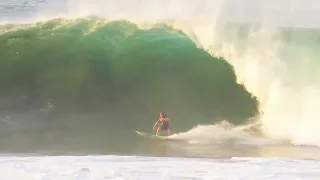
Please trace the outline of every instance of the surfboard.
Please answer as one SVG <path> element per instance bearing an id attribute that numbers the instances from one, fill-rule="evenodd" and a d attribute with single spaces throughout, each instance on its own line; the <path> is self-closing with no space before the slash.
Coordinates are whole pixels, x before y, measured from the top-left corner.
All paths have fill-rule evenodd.
<path id="1" fill-rule="evenodd" d="M 164 140 L 169 136 L 162 136 L 150 134 L 144 132 L 136 131 L 137 134 L 144 137 L 157 139 Z"/>

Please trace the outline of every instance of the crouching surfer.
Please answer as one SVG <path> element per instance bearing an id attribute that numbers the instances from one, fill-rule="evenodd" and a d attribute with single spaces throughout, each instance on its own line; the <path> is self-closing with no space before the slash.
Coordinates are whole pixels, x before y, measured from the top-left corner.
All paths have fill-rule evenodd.
<path id="1" fill-rule="evenodd" d="M 157 132 L 156 135 L 158 135 L 162 132 L 160 131 L 167 131 L 169 137 L 171 135 L 171 131 L 169 125 L 169 120 L 167 116 L 165 116 L 164 112 L 160 112 L 160 116 L 158 120 L 155 123 L 153 127 L 153 130 Z"/>

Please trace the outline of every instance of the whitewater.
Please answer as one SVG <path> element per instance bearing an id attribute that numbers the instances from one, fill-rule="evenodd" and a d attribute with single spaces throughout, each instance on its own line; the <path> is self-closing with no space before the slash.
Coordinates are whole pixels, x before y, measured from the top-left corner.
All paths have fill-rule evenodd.
<path id="1" fill-rule="evenodd" d="M 0 121 L 3 126 L 0 129 L 1 150 L 0 163 L 0 179 L 163 179 L 319 179 L 320 157 L 320 124 L 318 111 L 320 94 L 319 57 L 319 27 L 320 3 L 314 0 L 303 1 L 295 0 L 266 1 L 242 0 L 166 1 L 127 0 L 109 1 L 94 0 L 90 1 L 80 0 L 34 0 L 28 1 L 18 0 L 10 1 L 0 1 L 0 33 L 28 39 L 47 39 L 46 31 L 42 29 L 33 34 L 28 31 L 15 35 L 14 31 L 24 28 L 31 31 L 37 22 L 49 22 L 42 25 L 53 35 L 63 32 L 58 28 L 73 27 L 85 22 L 83 33 L 87 35 L 114 20 L 128 20 L 140 29 L 147 30 L 159 23 L 164 23 L 180 30 L 187 35 L 198 48 L 202 48 L 212 56 L 224 58 L 234 67 L 237 82 L 242 85 L 259 100 L 259 114 L 251 119 L 245 119 L 236 125 L 236 121 L 218 118 L 203 124 L 195 123 L 207 117 L 190 113 L 191 122 L 186 115 L 180 117 L 186 121 L 173 124 L 177 127 L 182 124 L 169 139 L 175 141 L 161 142 L 134 137 L 134 129 L 148 127 L 152 125 L 137 125 L 138 120 L 126 124 L 106 122 L 103 114 L 93 116 L 85 113 L 76 115 L 30 117 L 16 113 L 1 111 Z M 60 87 L 65 86 L 72 90 L 81 82 L 81 76 L 90 69 L 81 64 L 71 71 L 65 70 L 71 76 L 63 76 L 64 69 L 58 69 L 62 76 L 57 76 L 52 86 L 47 86 L 42 95 L 56 96 L 61 103 L 52 104 L 49 99 L 39 110 L 48 113 L 64 103 L 63 99 L 70 98 L 71 94 L 61 96 L 51 92 L 69 93 Z M 137 100 L 146 101 L 148 111 L 156 114 L 155 105 L 142 96 L 155 97 L 144 92 L 138 92 Z M 121 22 L 119 26 L 125 31 L 117 34 L 110 30 L 119 39 L 136 30 L 134 27 Z M 190 42 L 178 32 L 173 32 L 174 36 L 166 36 L 162 39 L 180 39 L 184 42 Z M 95 52 L 89 55 L 96 56 L 107 56 L 113 53 L 110 49 L 102 49 L 108 53 Z M 35 59 L 44 51 L 25 53 L 31 59 Z M 39 48 L 48 44 L 32 43 L 24 46 Z M 130 110 L 113 108 L 116 115 Z M 14 55 L 13 59 L 21 57 L 18 51 L 3 57 Z M 180 98 L 172 101 L 172 108 L 179 104 Z M 14 44 L 20 38 L 11 38 L 9 43 Z M 74 83 L 61 83 L 64 79 L 73 80 Z M 118 41 L 110 36 L 111 42 L 117 46 Z M 177 97 L 181 88 L 177 86 L 171 91 L 177 91 Z M 119 131 L 124 131 L 118 138 L 113 135 Z M 132 70 L 124 66 L 120 73 Z M 98 98 L 102 97 L 99 92 L 87 90 L 91 93 L 95 92 Z M 250 103 L 234 102 L 248 107 Z M 137 36 L 142 39 L 155 34 Z M 27 47 L 18 46 L 20 53 Z M 8 76 L 2 68 L 2 78 Z M 24 71 L 21 67 L 10 72 Z M 53 74 L 57 69 L 52 69 L 47 75 Z M 142 114 L 134 114 L 135 118 L 139 119 Z M 48 120 L 40 123 L 36 118 Z M 58 58 L 55 53 L 51 53 L 52 58 Z M 79 33 L 78 29 L 74 27 L 74 34 Z M 91 19 L 93 15 L 103 19 Z M 76 58 L 87 58 L 82 54 Z M 200 110 L 195 106 L 188 109 Z M 69 35 L 62 38 L 73 39 Z M 1 36 L 1 44 L 6 39 Z M 51 43 L 59 42 L 52 38 Z M 149 41 L 163 40 L 155 38 Z M 56 21 L 50 22 L 56 18 L 61 18 Z M 95 38 L 84 39 L 94 41 Z M 136 77 L 134 73 L 128 76 Z M 52 64 L 48 65 L 61 68 Z M 5 102 L 1 96 L 1 102 Z"/>
<path id="2" fill-rule="evenodd" d="M 1 179 L 24 179 L 28 180 L 39 179 L 128 179 L 289 179 L 316 179 L 319 175 L 318 167 L 320 162 L 308 160 L 301 160 L 298 162 L 294 160 L 282 159 L 240 158 L 235 157 L 231 159 L 219 159 L 179 158 L 164 158 L 129 156 L 86 156 L 80 157 L 60 156 L 58 157 L 30 157 L 26 158 L 20 157 L 6 157 L 2 158 L 0 167 Z"/>

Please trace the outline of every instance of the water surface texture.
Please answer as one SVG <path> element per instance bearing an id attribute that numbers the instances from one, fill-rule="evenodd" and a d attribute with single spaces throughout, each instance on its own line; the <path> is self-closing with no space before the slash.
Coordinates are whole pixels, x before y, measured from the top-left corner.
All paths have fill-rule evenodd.
<path id="1" fill-rule="evenodd" d="M 320 96 L 319 60 L 320 51 L 320 8 L 319 1 L 279 0 L 263 1 L 243 0 L 165 1 L 125 0 L 111 1 L 59 0 L 2 0 L 0 4 L 0 131 L 1 154 L 0 179 L 100 179 L 132 178 L 143 179 L 157 178 L 166 179 L 319 179 L 320 139 L 319 130 L 320 126 L 318 109 Z M 161 111 L 165 112 L 171 121 L 171 127 L 174 133 L 168 140 L 162 141 L 140 137 L 135 134 L 136 130 L 151 133 L 153 124 Z"/>

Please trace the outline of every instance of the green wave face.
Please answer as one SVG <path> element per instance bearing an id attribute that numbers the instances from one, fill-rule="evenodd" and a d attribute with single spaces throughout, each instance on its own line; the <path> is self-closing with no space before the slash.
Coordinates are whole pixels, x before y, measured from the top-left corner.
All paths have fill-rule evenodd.
<path id="1" fill-rule="evenodd" d="M 257 112 L 257 101 L 243 86 L 236 83 L 236 77 L 232 66 L 222 58 L 212 56 L 204 50 L 200 48 L 183 32 L 164 24 L 158 24 L 146 30 L 140 29 L 136 24 L 126 21 L 120 21 L 106 22 L 106 20 L 94 18 L 72 20 L 56 19 L 42 23 L 23 25 L 1 25 L 0 46 L 0 106 L 2 111 L 24 111 L 32 109 L 39 109 L 48 101 L 54 104 L 56 112 L 68 112 L 72 111 L 81 112 L 103 111 L 117 117 L 131 117 L 132 122 L 140 122 L 158 116 L 158 112 L 164 111 L 170 116 L 175 118 L 177 123 L 190 123 L 195 124 L 207 122 L 212 122 L 214 118 L 227 119 L 234 123 L 239 123 L 246 118 L 254 116 Z M 190 121 L 186 122 L 187 117 L 199 117 Z M 137 113 L 144 117 L 133 118 Z"/>

